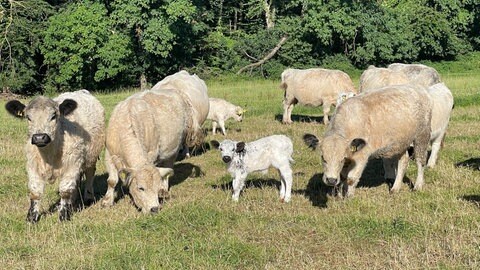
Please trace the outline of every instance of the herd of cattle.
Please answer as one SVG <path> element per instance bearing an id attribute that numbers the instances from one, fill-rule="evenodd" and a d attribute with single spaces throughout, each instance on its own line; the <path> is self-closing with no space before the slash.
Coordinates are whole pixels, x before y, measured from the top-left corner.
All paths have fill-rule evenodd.
<path id="1" fill-rule="evenodd" d="M 6 110 L 14 116 L 28 120 L 28 140 L 25 147 L 27 160 L 28 186 L 31 204 L 26 219 L 34 223 L 40 219 L 40 203 L 46 183 L 51 183 L 58 179 L 60 197 L 59 220 L 71 219 L 73 205 L 80 195 L 78 189 L 81 179 L 85 178 L 84 203 L 94 201 L 93 182 L 97 159 L 105 146 L 105 162 L 108 173 L 108 189 L 101 202 L 102 206 L 111 206 L 114 202 L 114 189 L 120 179 L 127 187 L 136 206 L 146 213 L 157 213 L 161 207 L 159 198 L 167 197 L 175 160 L 180 152 L 203 143 L 204 133 L 202 126 L 206 119 L 211 119 L 214 134 L 218 123 L 225 136 L 225 121 L 230 118 L 241 121 L 245 110 L 222 99 L 209 98 L 205 82 L 196 75 L 181 71 L 163 79 L 150 89 L 134 94 L 115 106 L 106 129 L 103 108 L 99 101 L 86 90 L 64 93 L 56 98 L 36 97 L 26 105 L 17 100 L 7 101 Z M 352 196 L 369 158 L 382 157 L 386 180 L 392 182 L 391 193 L 399 190 L 409 159 L 408 149 L 413 147 L 418 173 L 414 189 L 421 189 L 424 182 L 423 171 L 427 161 L 427 151 L 430 143 L 433 149 L 427 166 L 434 167 L 446 130 L 453 105 L 453 98 L 450 91 L 440 80 L 439 74 L 432 68 L 422 65 L 393 64 L 385 68 L 370 67 L 361 74 L 359 92 L 347 74 L 339 70 L 315 69 L 288 69 L 283 72 L 281 88 L 285 89 L 283 123 L 291 123 L 291 113 L 296 103 L 312 106 L 323 106 L 324 123 L 328 125 L 322 139 L 308 133 L 304 137 L 305 142 L 313 148 L 320 146 L 324 171 L 323 180 L 327 185 L 334 186 L 338 196 Z M 265 171 L 272 166 L 279 170 L 281 178 L 280 199 L 287 202 L 291 199 L 293 143 L 286 135 L 273 135 L 249 143 L 226 140 L 218 145 L 222 158 L 233 177 L 233 200 L 238 200 L 248 174 L 255 171 Z M 330 122 L 328 116 L 332 104 L 336 107 Z"/>

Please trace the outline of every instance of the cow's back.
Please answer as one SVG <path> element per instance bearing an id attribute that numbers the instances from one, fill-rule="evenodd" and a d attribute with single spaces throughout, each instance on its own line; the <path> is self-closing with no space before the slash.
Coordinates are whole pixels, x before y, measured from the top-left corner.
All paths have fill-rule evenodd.
<path id="1" fill-rule="evenodd" d="M 136 167 L 145 164 L 150 164 L 169 159 L 175 159 L 185 134 L 186 121 L 185 102 L 179 94 L 172 90 L 162 90 L 160 91 L 146 91 L 136 94 L 117 104 L 112 113 L 107 130 L 107 148 L 111 156 L 119 157 L 125 167 Z"/>
<path id="2" fill-rule="evenodd" d="M 397 86 L 388 86 L 373 92 L 368 92 L 349 99 L 339 106 L 330 126 L 326 132 L 337 132 L 349 140 L 357 138 L 362 138 L 367 141 L 367 145 L 373 149 L 381 149 L 376 155 L 388 157 L 391 153 L 396 154 L 400 153 L 410 145 L 418 133 L 426 128 L 430 129 L 431 111 L 431 101 L 426 90 L 424 88 L 411 85 L 401 85 Z"/>
<path id="3" fill-rule="evenodd" d="M 62 125 L 67 133 L 74 134 L 71 138 L 81 136 L 82 139 L 86 148 L 86 167 L 94 166 L 102 150 L 105 143 L 105 115 L 104 108 L 98 100 L 86 90 L 79 90 L 74 92 L 67 92 L 60 95 L 53 100 L 60 104 L 66 99 L 71 99 L 77 101 L 77 108 L 72 113 L 65 117 L 66 122 Z M 72 124 L 68 122 L 74 122 Z"/>
<path id="4" fill-rule="evenodd" d="M 428 87 L 441 82 L 440 74 L 433 68 L 425 65 L 419 64 L 413 64 L 393 63 L 388 66 L 388 68 L 394 70 L 402 72 L 409 78 L 410 82 L 416 84 L 420 85 L 424 87 Z"/>
<path id="5" fill-rule="evenodd" d="M 373 90 L 387 86 L 405 84 L 409 82 L 409 80 L 403 72 L 398 71 L 385 68 L 378 68 L 371 65 L 368 69 L 363 72 L 360 78 L 360 83 L 359 92 L 365 92 Z"/>
<path id="6" fill-rule="evenodd" d="M 209 104 L 208 91 L 205 82 L 196 75 L 191 75 L 186 71 L 183 70 L 172 75 L 166 77 L 155 85 L 151 90 L 156 91 L 163 89 L 174 89 L 178 90 L 182 92 L 188 97 L 194 111 L 194 118 L 199 125 L 203 124 L 207 117 L 209 109 Z"/>

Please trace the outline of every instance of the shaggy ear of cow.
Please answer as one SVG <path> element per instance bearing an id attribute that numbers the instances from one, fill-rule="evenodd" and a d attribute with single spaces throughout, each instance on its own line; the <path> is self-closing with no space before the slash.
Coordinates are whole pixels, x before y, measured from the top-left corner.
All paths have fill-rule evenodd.
<path id="1" fill-rule="evenodd" d="M 210 144 L 216 149 L 218 149 L 220 145 L 221 144 L 217 141 L 215 140 L 211 140 L 213 141 L 210 141 Z"/>
<path id="2" fill-rule="evenodd" d="M 5 106 L 6 110 L 12 115 L 18 118 L 23 118 L 25 115 L 25 108 L 26 106 L 24 104 L 17 100 L 12 100 L 8 102 L 7 102 Z"/>
<path id="3" fill-rule="evenodd" d="M 118 174 L 119 177 L 126 186 L 129 186 L 131 181 L 131 176 L 132 174 L 130 170 L 128 169 L 121 169 Z"/>
<path id="4" fill-rule="evenodd" d="M 308 147 L 314 149 L 312 150 L 316 150 L 316 149 L 320 141 L 319 140 L 315 135 L 306 133 L 305 135 L 304 133 L 303 140 L 304 142 Z"/>
<path id="5" fill-rule="evenodd" d="M 366 145 L 366 141 L 360 138 L 353 139 L 350 145 L 350 148 L 351 152 L 356 152 L 360 150 Z"/>
<path id="6" fill-rule="evenodd" d="M 236 145 L 236 150 L 234 150 L 238 153 L 243 152 L 245 147 L 245 142 L 238 142 Z"/>
<path id="7" fill-rule="evenodd" d="M 59 106 L 60 113 L 65 116 L 66 116 L 73 112 L 77 107 L 77 102 L 71 99 L 65 99 Z"/>

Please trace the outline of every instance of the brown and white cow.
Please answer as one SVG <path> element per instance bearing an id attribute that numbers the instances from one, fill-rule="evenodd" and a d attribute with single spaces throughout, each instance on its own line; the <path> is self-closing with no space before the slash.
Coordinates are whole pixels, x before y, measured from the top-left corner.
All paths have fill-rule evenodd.
<path id="1" fill-rule="evenodd" d="M 10 114 L 28 121 L 28 137 L 25 147 L 27 161 L 28 185 L 31 202 L 27 217 L 29 222 L 37 222 L 40 217 L 40 203 L 46 183 L 52 183 L 58 178 L 60 182 L 59 186 L 60 202 L 59 217 L 61 221 L 70 219 L 74 201 L 81 177 L 85 174 L 86 184 L 84 196 L 85 201 L 94 200 L 93 183 L 97 160 L 104 145 L 105 131 L 104 110 L 99 101 L 86 90 L 81 90 L 62 94 L 54 99 L 41 96 L 34 98 L 27 106 L 16 100 L 9 101 L 6 105 L 6 109 Z"/>
<path id="2" fill-rule="evenodd" d="M 390 192 L 397 192 L 400 188 L 409 160 L 407 150 L 413 143 L 417 168 L 417 178 L 414 189 L 418 190 L 422 189 L 424 182 L 423 172 L 427 157 L 427 150 L 430 137 L 431 106 L 431 101 L 426 90 L 422 87 L 411 85 L 401 85 L 399 86 L 389 86 L 375 91 L 362 94 L 347 100 L 338 107 L 331 123 L 327 128 L 320 145 L 324 170 L 323 181 L 328 185 L 341 187 L 343 196 L 352 196 L 369 158 L 378 157 L 382 158 L 385 171 L 385 179 L 390 180 L 395 179 Z M 309 146 L 315 146 L 318 141 L 307 135 L 303 138 L 311 142 Z"/>
<path id="3" fill-rule="evenodd" d="M 357 93 L 352 81 L 348 75 L 344 72 L 339 70 L 332 70 L 317 68 L 303 70 L 299 69 L 286 69 L 281 75 L 282 82 L 280 87 L 285 90 L 283 103 L 284 111 L 282 122 L 285 124 L 292 124 L 291 115 L 294 105 L 298 103 L 308 106 L 314 106 L 312 107 L 322 106 L 324 116 L 323 120 L 324 124 L 329 124 L 328 115 L 332 105 L 336 105 L 338 97 L 341 93 L 350 92 Z"/>

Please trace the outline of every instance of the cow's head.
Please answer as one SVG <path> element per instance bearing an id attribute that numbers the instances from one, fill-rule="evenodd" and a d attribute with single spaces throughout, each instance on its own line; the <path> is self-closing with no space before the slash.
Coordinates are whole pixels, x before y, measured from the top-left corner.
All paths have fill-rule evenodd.
<path id="1" fill-rule="evenodd" d="M 243 116 L 246 111 L 247 110 L 242 109 L 240 106 L 236 106 L 235 110 L 234 119 L 239 122 L 241 122 L 243 120 Z"/>
<path id="2" fill-rule="evenodd" d="M 340 185 L 341 177 L 341 172 L 344 166 L 354 161 L 352 157 L 366 145 L 365 140 L 359 138 L 349 141 L 339 135 L 333 134 L 325 136 L 321 144 L 321 157 L 324 169 L 323 180 L 325 184 L 332 186 Z"/>
<path id="3" fill-rule="evenodd" d="M 51 99 L 41 96 L 34 99 L 26 106 L 18 100 L 9 101 L 5 106 L 7 111 L 12 115 L 19 118 L 24 118 L 28 120 L 28 126 L 29 138 L 31 139 L 31 143 L 39 147 L 46 147 L 50 142 L 54 141 L 56 136 L 59 125 L 59 119 L 73 112 L 77 108 L 77 103 L 71 99 L 65 99 L 60 105 Z"/>
<path id="4" fill-rule="evenodd" d="M 168 192 L 168 178 L 173 175 L 173 169 L 169 168 L 159 168 L 152 165 L 148 165 L 136 170 L 125 169 L 121 171 L 120 176 L 122 180 L 129 188 L 129 192 L 136 206 L 144 213 L 158 213 L 160 209 L 159 195 Z"/>
<path id="5" fill-rule="evenodd" d="M 221 142 L 219 146 L 219 150 L 221 151 L 221 154 L 223 162 L 227 163 L 227 164 L 231 162 L 236 154 L 243 153 L 245 149 L 245 143 L 243 142 L 238 142 L 230 140 L 225 140 Z"/>

